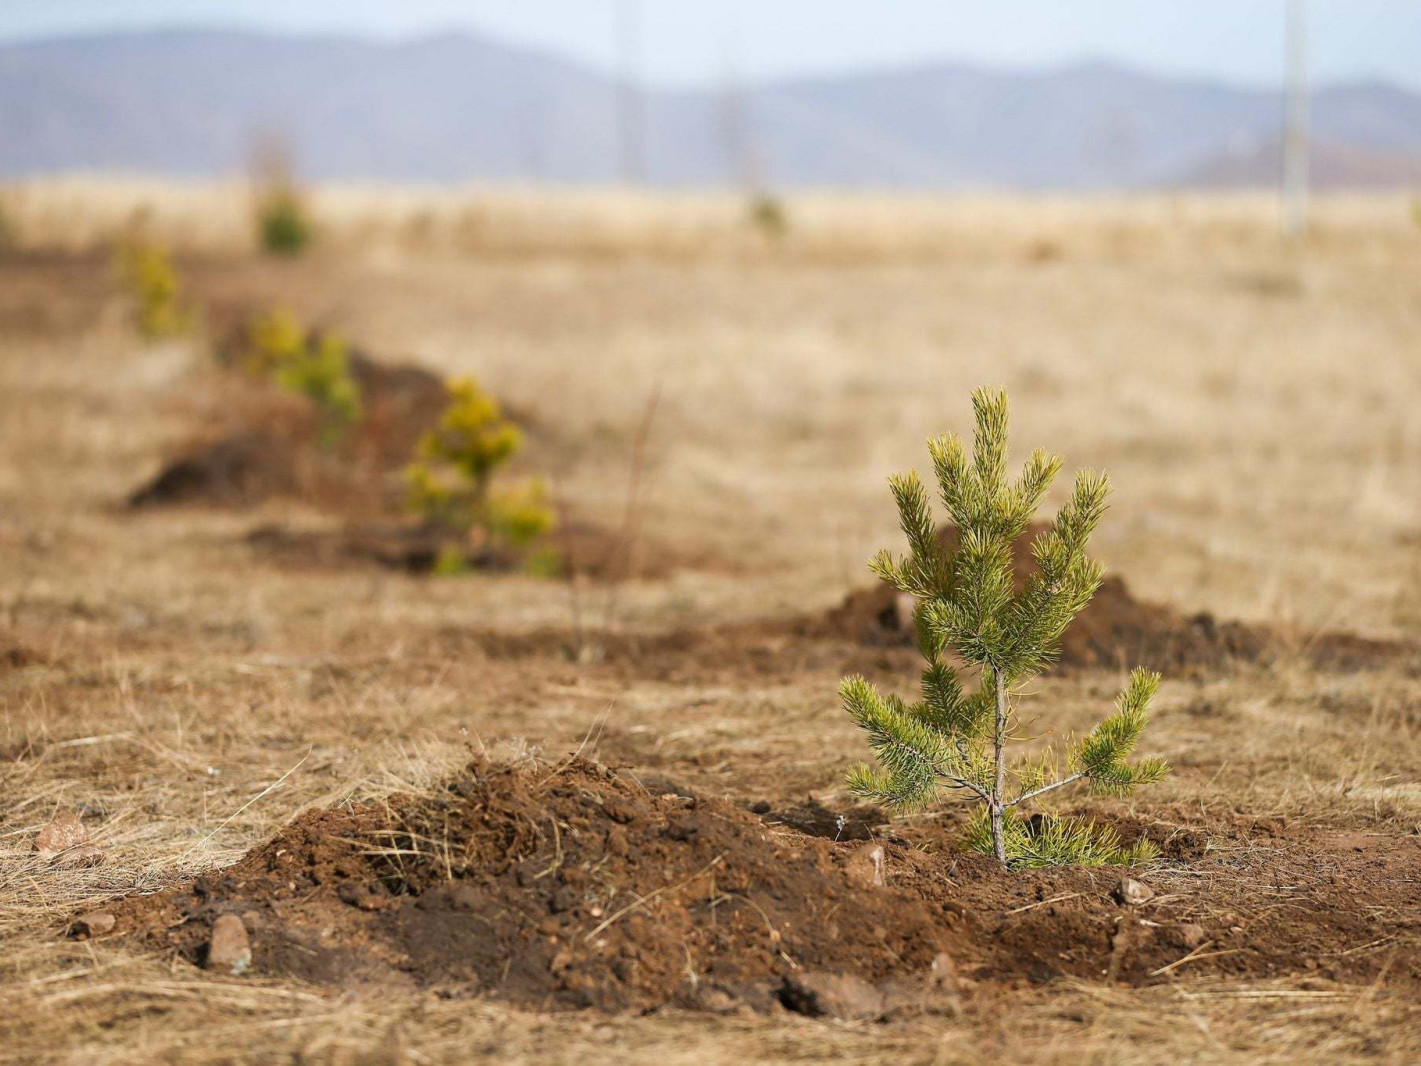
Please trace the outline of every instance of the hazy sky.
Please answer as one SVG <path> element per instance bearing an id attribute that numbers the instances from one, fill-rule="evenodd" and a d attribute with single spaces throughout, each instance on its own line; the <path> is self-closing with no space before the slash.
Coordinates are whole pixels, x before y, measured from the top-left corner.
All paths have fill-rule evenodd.
<path id="1" fill-rule="evenodd" d="M 1281 76 L 1283 0 L 801 0 L 0 0 L 0 38 L 166 26 L 239 26 L 288 31 L 340 31 L 364 36 L 401 37 L 460 27 L 567 54 L 605 68 L 616 62 L 619 10 L 640 8 L 645 74 L 661 84 L 714 84 L 733 66 L 750 79 L 895 65 L 917 60 L 950 58 L 992 65 L 1031 66 L 1104 56 L 1149 69 L 1209 75 L 1237 82 L 1274 83 Z M 1381 76 L 1421 89 L 1421 0 L 1310 0 L 1310 57 L 1317 80 Z"/>

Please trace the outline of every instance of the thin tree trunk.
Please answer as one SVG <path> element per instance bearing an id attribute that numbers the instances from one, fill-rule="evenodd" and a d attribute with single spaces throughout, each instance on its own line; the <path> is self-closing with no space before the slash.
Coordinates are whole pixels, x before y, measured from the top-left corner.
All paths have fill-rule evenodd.
<path id="1" fill-rule="evenodd" d="M 994 669 L 996 708 L 994 735 L 995 782 L 989 806 L 994 852 L 997 859 L 1004 867 L 1007 860 L 1004 839 L 1005 775 L 1004 748 L 1008 706 L 1007 683 L 1002 669 Z"/>

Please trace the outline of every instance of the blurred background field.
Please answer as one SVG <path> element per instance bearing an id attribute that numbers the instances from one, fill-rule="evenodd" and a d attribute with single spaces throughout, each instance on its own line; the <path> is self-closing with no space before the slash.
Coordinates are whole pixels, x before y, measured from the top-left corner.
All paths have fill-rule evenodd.
<path id="1" fill-rule="evenodd" d="M 130 336 L 107 253 L 134 225 L 171 247 L 192 300 L 219 307 L 287 305 L 374 348 L 449 374 L 474 373 L 512 406 L 535 413 L 566 490 L 609 518 L 619 509 L 627 446 L 652 389 L 660 389 L 662 416 L 650 446 L 649 524 L 661 537 L 702 543 L 755 574 L 759 610 L 774 610 L 857 583 L 867 552 L 893 534 L 881 479 L 917 461 L 923 437 L 964 420 L 967 385 L 992 380 L 1010 388 L 1022 442 L 1050 441 L 1076 464 L 1110 469 L 1118 490 L 1100 551 L 1151 596 L 1247 619 L 1273 618 L 1392 635 L 1413 627 L 1420 425 L 1412 416 L 1421 386 L 1413 345 L 1421 319 L 1421 239 L 1407 196 L 1332 196 L 1315 204 L 1309 236 L 1293 243 L 1278 236 L 1274 203 L 1264 194 L 918 198 L 823 193 L 790 198 L 793 231 L 768 238 L 748 221 L 738 197 L 606 191 L 313 189 L 322 240 L 307 258 L 277 263 L 257 255 L 242 187 L 75 179 L 22 186 L 10 198 L 16 246 L 5 266 L 5 488 L 26 515 L 49 506 L 60 519 L 79 484 L 92 504 L 122 498 L 185 434 L 173 398 L 203 366 L 199 340 L 149 347 Z"/>
<path id="2" fill-rule="evenodd" d="M 973 4 L 696 4 L 294 5 L 123 1 L 0 11 L 0 934 L 0 1060 L 213 1062 L 650 1061 L 1414 1061 L 1418 1047 L 1421 754 L 1421 26 L 1409 4 Z M 952 1008 L 875 1022 L 809 1019 L 788 1011 L 568 1012 L 424 982 L 320 983 L 277 969 L 230 981 L 136 935 L 75 936 L 74 914 L 182 886 L 269 844 L 303 811 L 434 794 L 472 755 L 549 769 L 572 750 L 626 769 L 653 788 L 752 811 L 778 840 L 804 836 L 780 815 L 849 811 L 843 771 L 867 751 L 834 694 L 844 672 L 900 687 L 916 670 L 894 601 L 873 598 L 866 557 L 899 541 L 886 476 L 925 463 L 924 438 L 970 425 L 969 392 L 984 383 L 1009 390 L 1015 459 L 1039 445 L 1113 476 L 1113 504 L 1093 543 L 1125 621 L 1024 693 L 1033 740 L 1088 725 L 1142 654 L 1167 671 L 1149 738 L 1177 772 L 1142 799 L 1070 802 L 1164 847 L 1151 933 L 1116 937 L 1130 915 L 1090 871 L 1009 882 L 964 928 Z M 460 528 L 453 558 L 430 548 L 404 472 L 446 406 L 446 382 L 472 375 L 520 441 L 497 475 L 551 531 L 535 560 L 490 550 L 487 528 Z M 956 866 L 958 808 L 868 826 L 896 864 L 939 862 L 935 906 L 993 881 Z M 62 812 L 79 812 L 105 859 L 78 871 L 47 864 L 30 842 Z M 248 463 L 230 492 L 163 498 L 162 478 L 213 454 Z M 1081 962 L 1031 954 L 1059 928 L 1081 929 Z M 1155 967 L 1186 926 L 1209 938 Z M 688 947 L 682 994 L 702 979 Z"/>

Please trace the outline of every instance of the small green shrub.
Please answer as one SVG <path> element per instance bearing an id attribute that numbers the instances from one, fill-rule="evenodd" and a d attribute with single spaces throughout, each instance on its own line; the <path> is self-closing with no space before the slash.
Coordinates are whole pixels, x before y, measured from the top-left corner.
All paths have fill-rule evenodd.
<path id="1" fill-rule="evenodd" d="M 160 245 L 131 239 L 121 246 L 118 256 L 118 275 L 128 290 L 134 305 L 135 324 L 142 336 L 153 341 L 183 334 L 191 325 L 191 313 L 180 303 L 181 282 L 166 250 Z"/>
<path id="2" fill-rule="evenodd" d="M 292 312 L 284 308 L 276 308 L 252 321 L 248 326 L 248 348 L 243 357 L 243 368 L 254 377 L 272 377 L 281 366 L 300 357 L 307 347 L 307 331 Z"/>
<path id="3" fill-rule="evenodd" d="M 439 546 L 432 569 L 434 574 L 447 577 L 460 576 L 470 571 L 468 555 L 464 548 L 457 544 L 446 543 Z"/>
<path id="4" fill-rule="evenodd" d="M 289 310 L 278 308 L 256 319 L 248 328 L 249 348 L 243 367 L 255 377 L 269 378 L 286 391 L 305 396 L 313 402 L 319 415 L 321 443 L 328 445 L 335 444 L 363 415 L 360 386 L 350 371 L 348 346 L 342 338 L 332 333 L 316 335 L 305 329 Z"/>
<path id="5" fill-rule="evenodd" d="M 778 239 L 786 235 L 789 228 L 788 215 L 783 203 L 779 198 L 769 194 L 759 194 L 752 198 L 749 207 L 749 219 L 754 228 L 769 238 Z"/>
<path id="6" fill-rule="evenodd" d="M 1151 757 L 1127 763 L 1146 723 L 1148 707 L 1159 685 L 1158 675 L 1137 668 L 1119 696 L 1115 712 L 1064 750 L 1008 761 L 1006 746 L 1019 736 L 1016 706 L 1025 685 L 1055 659 L 1063 633 L 1099 587 L 1103 569 L 1085 555 L 1087 541 L 1105 511 L 1109 480 L 1100 473 L 1080 472 L 1069 500 L 1031 546 L 1037 568 L 1029 576 L 1014 574 L 1011 546 L 1024 534 L 1063 461 L 1039 449 L 1029 458 L 1019 479 L 1008 484 L 1006 469 L 1008 411 L 1005 391 L 980 389 L 973 393 L 977 432 L 971 457 L 955 434 L 928 441 L 941 497 L 959 533 L 955 549 L 945 546 L 938 537 L 928 494 L 915 472 L 889 480 L 910 551 L 903 559 L 882 551 L 870 564 L 880 578 L 917 600 L 915 618 L 919 649 L 926 662 L 917 703 L 881 693 L 862 677 L 846 677 L 839 690 L 846 710 L 867 734 L 882 769 L 858 766 L 848 778 L 852 792 L 892 807 L 911 809 L 929 804 L 947 789 L 981 805 L 965 837 L 968 848 L 994 855 L 1005 867 L 1024 868 L 1069 864 L 1138 863 L 1155 857 L 1148 841 L 1124 845 L 1113 831 L 1088 821 L 1049 814 L 1027 820 L 1020 808 L 1066 786 L 1083 781 L 1097 794 L 1122 795 L 1168 774 L 1167 762 Z M 975 690 L 967 693 L 949 652 L 978 675 Z"/>
<path id="7" fill-rule="evenodd" d="M 417 450 L 417 460 L 407 469 L 408 507 L 429 525 L 478 543 L 524 550 L 552 529 L 555 519 L 541 482 L 535 481 L 508 488 L 495 489 L 491 483 L 496 472 L 520 449 L 523 437 L 515 425 L 503 418 L 497 401 L 469 377 L 450 383 L 451 402 L 436 427 L 423 436 Z"/>
<path id="8" fill-rule="evenodd" d="M 267 253 L 278 256 L 293 257 L 300 255 L 314 239 L 315 231 L 305 201 L 290 184 L 278 183 L 265 191 L 259 199 L 257 209 L 258 234 L 261 247 Z"/>
<path id="9" fill-rule="evenodd" d="M 350 373 L 347 344 L 335 334 L 326 334 L 307 344 L 298 354 L 277 366 L 274 377 L 280 387 L 312 399 L 320 416 L 322 443 L 331 444 L 340 439 L 350 427 L 359 422 L 362 415 L 361 394 L 359 385 Z"/>
<path id="10" fill-rule="evenodd" d="M 5 255 L 17 246 L 18 242 L 16 228 L 6 203 L 0 200 L 0 256 Z"/>

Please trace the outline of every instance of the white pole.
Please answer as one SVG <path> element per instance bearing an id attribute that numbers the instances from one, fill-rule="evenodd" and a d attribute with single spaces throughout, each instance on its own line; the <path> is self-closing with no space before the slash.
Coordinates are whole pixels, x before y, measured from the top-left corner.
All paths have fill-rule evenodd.
<path id="1" fill-rule="evenodd" d="M 758 194 L 760 185 L 752 139 L 751 121 L 745 84 L 739 59 L 739 37 L 733 34 L 725 40 L 723 109 L 722 118 L 728 183 L 752 197 Z"/>
<path id="2" fill-rule="evenodd" d="M 1309 186 L 1309 107 L 1306 62 L 1306 0 L 1287 0 L 1287 80 L 1283 150 L 1282 204 L 1284 231 L 1289 236 L 1300 236 L 1306 228 Z"/>
<path id="3" fill-rule="evenodd" d="M 618 125 L 621 179 L 626 184 L 638 184 L 644 178 L 644 105 L 640 75 L 641 23 L 641 0 L 618 0 L 618 42 L 621 72 L 619 92 Z"/>

